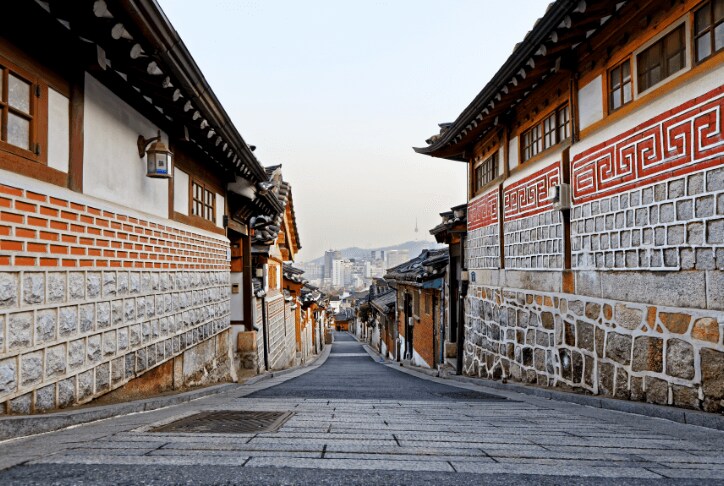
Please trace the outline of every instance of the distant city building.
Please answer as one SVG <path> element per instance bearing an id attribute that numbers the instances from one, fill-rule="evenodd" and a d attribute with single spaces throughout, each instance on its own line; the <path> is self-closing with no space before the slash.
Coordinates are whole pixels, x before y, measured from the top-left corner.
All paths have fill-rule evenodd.
<path id="1" fill-rule="evenodd" d="M 386 269 L 393 268 L 409 260 L 409 250 L 391 250 L 386 252 Z"/>
<path id="2" fill-rule="evenodd" d="M 333 270 L 333 261 L 342 259 L 341 252 L 336 250 L 329 250 L 325 252 L 324 258 L 323 273 L 323 277 L 326 279 L 331 279 Z"/>

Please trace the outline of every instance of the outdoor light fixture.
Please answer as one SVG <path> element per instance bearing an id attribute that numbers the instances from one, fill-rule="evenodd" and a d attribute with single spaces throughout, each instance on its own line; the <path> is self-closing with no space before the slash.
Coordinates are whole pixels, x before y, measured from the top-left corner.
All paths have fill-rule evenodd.
<path id="1" fill-rule="evenodd" d="M 137 142 L 139 157 L 143 158 L 146 154 L 147 162 L 147 177 L 156 178 L 171 178 L 173 170 L 172 161 L 173 154 L 161 140 L 161 134 L 159 129 L 156 137 L 147 139 L 140 135 Z"/>

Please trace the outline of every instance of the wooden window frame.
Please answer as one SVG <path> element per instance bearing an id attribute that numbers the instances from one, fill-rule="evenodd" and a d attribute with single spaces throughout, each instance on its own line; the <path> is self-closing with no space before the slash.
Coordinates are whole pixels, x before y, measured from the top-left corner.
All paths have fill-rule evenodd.
<path id="1" fill-rule="evenodd" d="M 195 218 L 215 224 L 217 224 L 216 217 L 216 193 L 210 186 L 202 180 L 192 177 L 190 177 L 189 200 L 189 215 L 193 218 Z M 210 211 L 211 219 L 201 214 L 196 214 L 196 207 L 197 203 L 201 205 L 202 211 L 205 213 Z M 196 198 L 195 185 L 200 188 L 202 195 L 202 199 L 200 200 Z M 207 204 L 206 199 L 210 194 L 211 198 L 211 205 Z"/>
<path id="2" fill-rule="evenodd" d="M 607 100 L 608 113 L 611 113 L 634 101 L 634 83 L 632 63 L 632 56 L 627 56 L 626 58 L 608 69 L 606 72 L 606 102 Z M 621 74 L 619 76 L 620 81 L 618 86 L 614 86 L 612 79 L 612 73 L 617 70 L 621 70 Z M 616 107 L 613 106 L 614 92 L 617 88 L 619 92 L 618 96 L 620 104 Z M 624 82 L 623 73 L 623 68 L 626 64 L 628 67 L 628 83 Z M 630 98 L 627 102 L 625 99 L 625 91 L 624 87 L 628 84 L 630 87 Z"/>
<path id="3" fill-rule="evenodd" d="M 47 139 L 48 135 L 47 112 L 48 84 L 44 82 L 39 74 L 30 71 L 19 66 L 4 56 L 0 55 L 0 73 L 2 88 L 0 95 L 0 150 L 3 155 L 15 160 L 22 159 L 42 164 L 47 166 Z M 10 73 L 30 84 L 29 103 L 29 113 L 24 113 L 11 107 L 8 100 L 9 82 Z M 29 145 L 28 149 L 7 142 L 8 117 L 11 112 L 29 121 Z"/>
<path id="4" fill-rule="evenodd" d="M 572 133 L 571 122 L 570 107 L 567 101 L 560 104 L 554 109 L 548 112 L 520 134 L 520 139 L 519 155 L 521 164 L 527 162 L 550 149 L 561 144 L 570 138 Z"/>
<path id="5" fill-rule="evenodd" d="M 692 25 L 691 29 L 692 35 L 692 60 L 694 64 L 699 64 L 711 58 L 724 49 L 724 45 L 716 50 L 715 39 L 715 30 L 721 26 L 724 30 L 724 17 L 717 21 L 714 16 L 714 6 L 717 1 L 724 3 L 724 0 L 709 0 L 692 11 Z M 703 30 L 696 32 L 697 24 L 696 19 L 698 13 L 705 9 L 709 9 L 709 25 Z M 710 35 L 709 46 L 710 51 L 708 55 L 699 59 L 698 56 L 698 40 L 708 34 Z"/>
<path id="6" fill-rule="evenodd" d="M 657 35 L 653 37 L 643 45 L 634 51 L 631 56 L 633 69 L 632 76 L 635 81 L 634 98 L 643 96 L 676 78 L 690 70 L 692 65 L 691 36 L 686 33 L 690 31 L 690 20 L 691 11 L 674 22 Z M 676 71 L 670 73 L 656 82 L 642 89 L 641 82 L 640 66 L 641 62 L 640 57 L 651 49 L 658 45 L 663 46 L 665 39 L 681 28 L 681 37 L 683 40 L 683 58 L 684 62 L 681 68 Z M 666 59 L 662 59 L 661 69 L 665 69 L 663 63 L 668 62 Z"/>
<path id="7" fill-rule="evenodd" d="M 475 162 L 473 168 L 474 180 L 473 193 L 477 194 L 488 184 L 493 181 L 498 177 L 499 167 L 499 159 L 498 154 L 499 150 L 497 147 L 493 152 Z"/>

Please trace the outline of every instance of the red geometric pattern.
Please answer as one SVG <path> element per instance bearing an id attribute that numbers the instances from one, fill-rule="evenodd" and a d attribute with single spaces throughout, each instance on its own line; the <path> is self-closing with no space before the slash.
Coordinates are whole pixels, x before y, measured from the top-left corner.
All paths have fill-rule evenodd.
<path id="1" fill-rule="evenodd" d="M 468 204 L 468 231 L 489 226 L 498 222 L 498 188 L 497 186 L 475 199 L 471 200 Z"/>
<path id="2" fill-rule="evenodd" d="M 560 162 L 555 162 L 549 166 L 518 181 L 504 189 L 503 197 L 504 213 L 505 222 L 534 215 L 552 209 L 552 204 L 548 199 L 548 189 L 560 183 Z"/>
<path id="3" fill-rule="evenodd" d="M 643 185 L 652 183 L 719 165 L 724 163 L 724 136 L 722 132 L 724 96 L 724 85 L 639 125 L 574 157 L 572 164 L 572 194 L 575 204 L 604 197 Z"/>

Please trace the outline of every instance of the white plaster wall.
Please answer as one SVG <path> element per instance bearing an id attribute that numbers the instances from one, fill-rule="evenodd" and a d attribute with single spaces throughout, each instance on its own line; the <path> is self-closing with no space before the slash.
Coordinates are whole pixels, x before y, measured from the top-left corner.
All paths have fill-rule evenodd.
<path id="1" fill-rule="evenodd" d="M 216 193 L 216 226 L 223 228 L 223 217 L 225 213 L 225 199 L 223 195 Z"/>
<path id="2" fill-rule="evenodd" d="M 174 211 L 189 216 L 189 175 L 183 171 L 176 167 L 174 169 Z"/>
<path id="3" fill-rule="evenodd" d="M 555 162 L 559 162 L 561 159 L 561 151 L 555 151 L 532 163 L 529 162 L 525 164 L 525 167 L 518 172 L 512 175 L 503 182 L 504 187 L 507 187 L 523 178 L 524 178 L 535 172 L 539 171 Z"/>
<path id="4" fill-rule="evenodd" d="M 724 64 L 717 68 L 678 87 L 665 95 L 655 98 L 651 98 L 649 102 L 641 105 L 637 110 L 633 111 L 626 116 L 596 131 L 572 146 L 570 154 L 571 158 L 595 145 L 612 138 L 636 126 L 696 97 L 700 96 L 712 90 L 721 86 L 724 78 Z"/>
<path id="5" fill-rule="evenodd" d="M 70 122 L 69 117 L 69 99 L 51 88 L 48 88 L 48 166 L 57 170 L 67 173 L 69 169 L 69 134 L 70 130 L 69 126 Z"/>
<path id="6" fill-rule="evenodd" d="M 509 159 L 508 157 L 510 168 L 511 170 L 519 165 L 519 146 L 518 137 L 514 137 L 509 140 L 508 149 Z"/>
<path id="7" fill-rule="evenodd" d="M 146 165 L 145 158 L 140 158 L 137 149 L 137 140 L 139 135 L 149 138 L 156 135 L 157 127 L 114 94 L 91 75 L 86 72 L 85 81 L 84 124 L 84 161 L 83 182 L 84 192 L 90 195 L 164 218 L 168 218 L 168 181 L 164 179 L 155 179 L 146 177 Z M 163 141 L 168 144 L 167 137 L 162 133 Z"/>
<path id="8" fill-rule="evenodd" d="M 603 118 L 603 92 L 602 75 L 600 75 L 578 90 L 579 120 L 580 128 L 583 129 L 600 120 Z"/>

